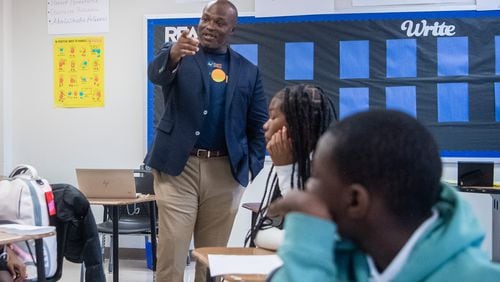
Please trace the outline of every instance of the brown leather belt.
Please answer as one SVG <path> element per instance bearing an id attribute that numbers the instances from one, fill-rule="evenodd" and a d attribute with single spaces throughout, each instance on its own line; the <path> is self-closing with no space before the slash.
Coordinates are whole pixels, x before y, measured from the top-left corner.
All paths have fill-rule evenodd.
<path id="1" fill-rule="evenodd" d="M 216 150 L 212 150 L 198 149 L 194 148 L 190 153 L 190 155 L 195 156 L 199 158 L 203 158 L 207 159 L 210 158 L 226 156 L 228 152 Z"/>

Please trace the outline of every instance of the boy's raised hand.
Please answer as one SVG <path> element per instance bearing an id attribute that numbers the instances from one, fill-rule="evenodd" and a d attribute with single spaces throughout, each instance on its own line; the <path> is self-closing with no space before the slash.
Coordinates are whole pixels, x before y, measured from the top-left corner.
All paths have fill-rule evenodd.
<path id="1" fill-rule="evenodd" d="M 290 191 L 284 196 L 272 202 L 268 210 L 267 215 L 271 217 L 283 216 L 290 212 L 298 212 L 324 219 L 330 220 L 332 219 L 327 206 L 325 202 L 315 194 L 305 191 L 294 190 Z"/>

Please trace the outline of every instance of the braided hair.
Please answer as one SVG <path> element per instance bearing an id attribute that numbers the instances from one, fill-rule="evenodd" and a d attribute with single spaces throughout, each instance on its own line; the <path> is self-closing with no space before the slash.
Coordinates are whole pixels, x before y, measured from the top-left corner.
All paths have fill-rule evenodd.
<path id="1" fill-rule="evenodd" d="M 296 187 L 299 189 L 304 189 L 305 181 L 309 178 L 311 169 L 311 155 L 316 146 L 318 140 L 322 133 L 326 131 L 332 121 L 336 120 L 336 113 L 331 101 L 321 88 L 312 85 L 304 84 L 297 84 L 299 85 L 287 86 L 275 95 L 274 99 L 281 99 L 281 110 L 285 116 L 288 126 L 288 131 L 292 141 L 292 149 L 294 162 L 292 176 L 296 174 L 298 179 L 291 178 L 291 187 Z"/>
<path id="2" fill-rule="evenodd" d="M 292 141 L 292 151 L 294 163 L 292 164 L 291 187 L 303 190 L 305 183 L 310 175 L 312 154 L 320 137 L 328 128 L 331 123 L 337 120 L 337 115 L 333 103 L 320 87 L 308 84 L 299 84 L 286 87 L 276 93 L 273 99 L 280 101 L 280 111 L 284 114 L 288 127 L 288 135 Z M 260 203 L 256 225 L 252 227 L 244 243 L 250 242 L 252 246 L 256 233 L 267 225 L 281 225 L 281 222 L 277 224 L 272 222 L 265 215 L 269 204 L 276 199 L 282 196 L 279 187 L 277 176 L 272 165 L 266 181 L 266 185 L 263 197 Z"/>

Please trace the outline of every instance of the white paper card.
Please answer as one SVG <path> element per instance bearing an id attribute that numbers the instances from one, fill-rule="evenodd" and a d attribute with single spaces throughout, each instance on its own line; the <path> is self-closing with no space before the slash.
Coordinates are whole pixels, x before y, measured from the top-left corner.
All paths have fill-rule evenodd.
<path id="1" fill-rule="evenodd" d="M 72 0 L 47 0 L 47 8 L 48 30 L 48 34 L 69 34 L 86 33 L 109 32 L 109 0 L 80 0 L 76 1 Z"/>
<path id="2" fill-rule="evenodd" d="M 268 274 L 276 268 L 282 265 L 281 259 L 276 255 L 209 255 L 208 256 L 210 272 L 212 276 L 217 276 L 227 274 Z"/>
<path id="3" fill-rule="evenodd" d="M 255 16 L 258 17 L 281 16 L 294 15 L 325 14 L 328 14 L 334 12 L 334 0 L 310 0 L 306 1 L 302 0 L 255 0 Z"/>
<path id="4" fill-rule="evenodd" d="M 476 0 L 477 10 L 495 10 L 500 9 L 500 0 Z"/>
<path id="5" fill-rule="evenodd" d="M 35 226 L 31 225 L 13 224 L 1 224 L 0 227 L 0 231 L 1 231 L 13 234 L 24 235 L 34 235 L 47 233 L 55 231 L 55 226 Z"/>
<path id="6" fill-rule="evenodd" d="M 352 0 L 352 6 L 378 6 L 397 5 L 401 5 L 434 4 L 472 4 L 474 0 Z M 489 1 L 491 0 L 486 0 Z"/>

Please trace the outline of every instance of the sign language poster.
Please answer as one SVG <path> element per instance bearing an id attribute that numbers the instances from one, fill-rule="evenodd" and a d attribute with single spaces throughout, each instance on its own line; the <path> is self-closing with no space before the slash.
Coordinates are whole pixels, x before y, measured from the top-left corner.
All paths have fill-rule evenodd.
<path id="1" fill-rule="evenodd" d="M 58 38 L 54 39 L 54 103 L 56 107 L 104 107 L 104 37 L 100 37 L 86 37 Z"/>

